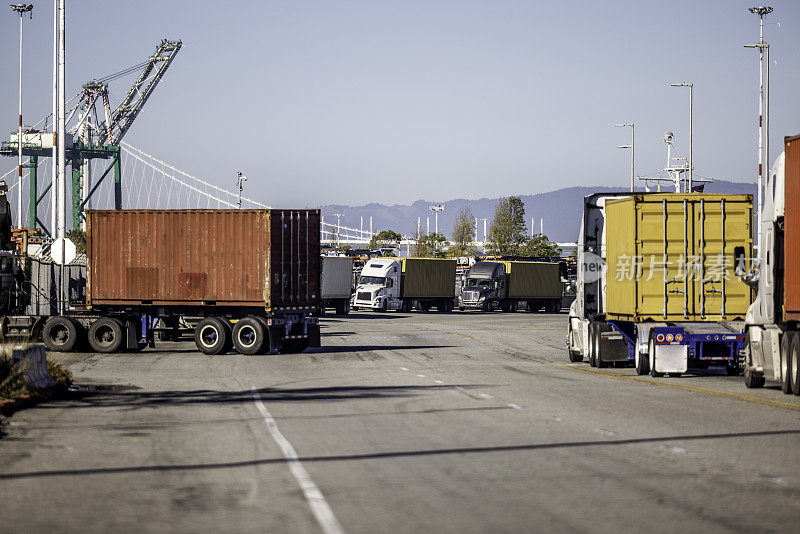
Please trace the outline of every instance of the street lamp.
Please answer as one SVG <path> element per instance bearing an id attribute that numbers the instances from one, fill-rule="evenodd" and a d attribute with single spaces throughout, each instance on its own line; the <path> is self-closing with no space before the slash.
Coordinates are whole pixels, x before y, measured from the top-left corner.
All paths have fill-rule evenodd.
<path id="1" fill-rule="evenodd" d="M 630 157 L 630 191 L 633 192 L 634 190 L 634 138 L 635 140 L 634 131 L 635 126 L 634 123 L 621 123 L 614 126 L 617 127 L 631 127 L 631 140 L 630 145 L 620 145 L 616 147 L 619 149 L 630 149 L 631 152 Z"/>
<path id="2" fill-rule="evenodd" d="M 757 248 L 758 258 L 761 259 L 761 225 L 763 205 L 763 191 L 764 176 L 767 171 L 769 164 L 769 46 L 764 39 L 764 16 L 772 12 L 774 8 L 766 6 L 748 8 L 749 12 L 758 15 L 760 19 L 760 34 L 759 41 L 755 44 L 745 45 L 745 47 L 758 49 L 760 57 L 759 66 L 759 117 L 758 140 L 758 201 L 757 222 L 759 230 Z M 765 50 L 766 52 L 766 69 L 765 66 Z"/>
<path id="3" fill-rule="evenodd" d="M 670 86 L 677 87 L 689 87 L 689 119 L 690 117 L 689 126 L 689 156 L 688 167 L 689 165 L 688 174 L 688 192 L 692 192 L 693 178 L 693 134 L 692 130 L 693 122 L 693 83 L 681 82 L 683 83 L 674 83 Z"/>
<path id="4" fill-rule="evenodd" d="M 242 197 L 243 186 L 243 182 L 247 180 L 247 178 L 240 170 L 237 174 L 238 198 L 237 205 L 239 210 L 241 209 Z"/>
<path id="5" fill-rule="evenodd" d="M 435 233 L 439 234 L 438 233 L 438 212 L 440 212 L 444 210 L 445 206 L 441 204 L 435 204 L 433 205 L 429 205 L 428 208 L 429 211 L 435 212 Z"/>
<path id="6" fill-rule="evenodd" d="M 23 125 L 22 118 L 22 76 L 23 54 L 23 17 L 25 13 L 29 13 L 29 18 L 32 18 L 33 4 L 10 4 L 12 11 L 17 12 L 20 18 L 19 29 L 19 98 L 18 107 L 19 115 L 17 144 L 18 154 L 18 163 L 17 222 L 19 228 L 22 228 L 22 146 L 23 134 L 22 129 Z M 35 202 L 35 198 L 30 201 Z"/>

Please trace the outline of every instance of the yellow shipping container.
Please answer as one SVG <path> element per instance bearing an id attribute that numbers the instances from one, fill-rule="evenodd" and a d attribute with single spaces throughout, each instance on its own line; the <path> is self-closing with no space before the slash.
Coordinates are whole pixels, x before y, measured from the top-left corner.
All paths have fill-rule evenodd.
<path id="1" fill-rule="evenodd" d="M 752 195 L 694 194 L 671 193 L 640 195 L 608 200 L 606 204 L 606 315 L 609 320 L 639 321 L 728 321 L 743 318 L 752 299 L 751 289 L 734 275 L 734 249 L 742 246 L 749 261 L 752 253 Z"/>

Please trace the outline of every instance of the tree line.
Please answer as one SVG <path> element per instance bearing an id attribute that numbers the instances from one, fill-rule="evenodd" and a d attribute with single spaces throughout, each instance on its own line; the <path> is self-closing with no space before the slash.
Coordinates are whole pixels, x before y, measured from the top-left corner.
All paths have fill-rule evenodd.
<path id="1" fill-rule="evenodd" d="M 543 234 L 537 234 L 532 237 L 527 237 L 527 231 L 524 204 L 518 195 L 500 198 L 486 238 L 486 253 L 490 255 L 539 257 L 560 257 L 561 250 Z M 474 244 L 476 223 L 476 218 L 469 207 L 463 207 L 456 218 L 451 236 L 452 242 L 443 234 L 434 232 L 421 234 L 415 231 L 412 237 L 416 243 L 409 253 L 416 257 L 466 257 L 476 255 L 478 251 Z M 403 236 L 392 230 L 383 230 L 373 237 L 369 243 L 370 248 L 398 248 Z"/>

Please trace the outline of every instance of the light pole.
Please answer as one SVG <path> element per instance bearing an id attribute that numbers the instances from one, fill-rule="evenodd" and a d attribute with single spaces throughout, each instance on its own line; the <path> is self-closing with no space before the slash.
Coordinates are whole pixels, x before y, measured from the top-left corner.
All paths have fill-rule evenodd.
<path id="1" fill-rule="evenodd" d="M 337 249 L 340 245 L 340 217 L 344 215 L 340 213 L 334 213 L 334 214 L 337 218 L 336 242 Z"/>
<path id="2" fill-rule="evenodd" d="M 435 233 L 438 234 L 438 213 L 444 210 L 445 206 L 441 204 L 436 204 L 432 205 L 429 205 L 428 208 L 429 211 L 433 211 L 435 214 Z"/>
<path id="3" fill-rule="evenodd" d="M 631 127 L 631 140 L 630 145 L 620 145 L 616 148 L 621 149 L 630 149 L 630 191 L 633 192 L 634 190 L 634 174 L 635 142 L 634 123 L 622 123 L 614 125 L 617 127 Z"/>
<path id="4" fill-rule="evenodd" d="M 692 129 L 693 123 L 693 83 L 681 82 L 683 83 L 674 83 L 670 86 L 677 87 L 689 87 L 689 156 L 688 167 L 689 165 L 688 174 L 688 192 L 692 192 L 693 180 L 693 133 Z"/>
<path id="5" fill-rule="evenodd" d="M 22 99 L 22 93 L 23 39 L 23 17 L 25 13 L 29 13 L 29 17 L 32 19 L 33 4 L 10 4 L 10 8 L 19 15 L 19 93 L 18 110 L 19 114 L 17 146 L 18 152 L 18 170 L 17 213 L 17 226 L 22 229 L 22 148 L 23 140 Z"/>
<path id="6" fill-rule="evenodd" d="M 759 52 L 759 98 L 758 143 L 758 207 L 757 216 L 758 232 L 757 253 L 759 260 L 761 256 L 761 227 L 763 204 L 763 192 L 764 174 L 768 172 L 769 160 L 769 46 L 764 39 L 764 16 L 772 12 L 774 8 L 766 6 L 752 7 L 748 11 L 759 16 L 760 20 L 760 35 L 759 40 L 756 44 L 744 45 L 748 48 L 757 48 Z M 765 51 L 766 53 L 766 88 L 765 83 Z"/>
<path id="7" fill-rule="evenodd" d="M 238 199 L 237 203 L 238 209 L 241 209 L 242 197 L 243 186 L 243 182 L 247 180 L 247 177 L 240 171 L 238 171 L 237 176 L 238 195 Z"/>

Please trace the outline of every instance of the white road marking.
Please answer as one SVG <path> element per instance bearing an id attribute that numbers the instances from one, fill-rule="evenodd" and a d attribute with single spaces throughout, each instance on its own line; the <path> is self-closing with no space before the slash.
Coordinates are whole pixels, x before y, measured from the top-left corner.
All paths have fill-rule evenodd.
<path id="1" fill-rule="evenodd" d="M 480 393 L 480 396 L 486 398 L 493 398 L 493 396 L 489 394 L 485 393 Z"/>
<path id="2" fill-rule="evenodd" d="M 521 410 L 522 408 L 523 407 L 519 405 L 514 403 L 509 403 L 508 406 L 514 409 Z"/>
<path id="3" fill-rule="evenodd" d="M 343 534 L 343 528 L 335 516 L 321 492 L 301 463 L 293 446 L 280 432 L 274 419 L 263 403 L 255 387 L 251 386 L 256 406 L 266 422 L 267 429 L 287 460 L 290 471 L 298 483 L 320 527 L 324 534 Z"/>
<path id="4" fill-rule="evenodd" d="M 409 371 L 410 370 L 406 367 L 401 367 L 401 370 L 405 371 Z"/>
<path id="5" fill-rule="evenodd" d="M 618 433 L 614 431 L 598 428 L 594 431 L 602 435 L 609 437 L 615 437 Z"/>
<path id="6" fill-rule="evenodd" d="M 773 475 L 763 474 L 759 473 L 759 476 L 773 483 L 784 486 L 788 486 L 789 485 L 789 481 L 780 477 L 772 476 Z"/>
<path id="7" fill-rule="evenodd" d="M 556 416 L 551 416 L 550 419 L 554 421 L 559 423 L 563 421 L 564 420 L 560 417 Z"/>
<path id="8" fill-rule="evenodd" d="M 438 384 L 443 384 L 444 382 L 440 380 L 435 379 L 434 382 Z"/>
<path id="9" fill-rule="evenodd" d="M 416 376 L 421 378 L 425 378 L 425 375 L 423 374 L 417 374 Z"/>
<path id="10" fill-rule="evenodd" d="M 462 390 L 465 389 L 461 386 L 456 386 L 455 389 L 460 390 Z"/>
<path id="11" fill-rule="evenodd" d="M 683 448 L 675 446 L 665 445 L 664 448 L 670 452 L 674 453 L 675 454 L 686 456 L 691 456 L 692 454 L 687 450 Z"/>

